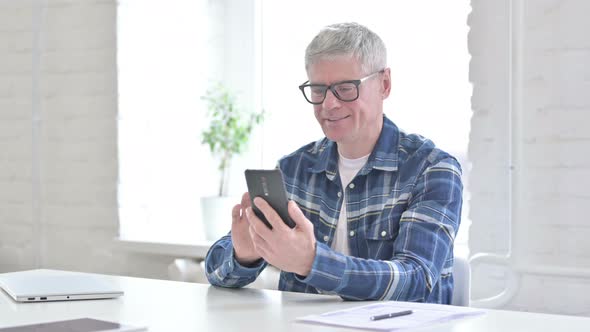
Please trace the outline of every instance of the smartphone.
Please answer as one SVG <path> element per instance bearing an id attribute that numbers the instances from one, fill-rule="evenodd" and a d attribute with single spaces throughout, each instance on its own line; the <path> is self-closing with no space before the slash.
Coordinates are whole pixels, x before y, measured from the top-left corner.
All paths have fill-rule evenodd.
<path id="1" fill-rule="evenodd" d="M 260 218 L 271 230 L 272 227 L 266 218 L 258 208 L 254 204 L 254 197 L 262 197 L 277 213 L 281 218 L 290 228 L 294 228 L 295 224 L 290 217 L 288 211 L 288 201 L 281 171 L 278 169 L 266 170 L 257 170 L 249 169 L 245 171 L 245 176 L 253 210 L 258 218 Z"/>

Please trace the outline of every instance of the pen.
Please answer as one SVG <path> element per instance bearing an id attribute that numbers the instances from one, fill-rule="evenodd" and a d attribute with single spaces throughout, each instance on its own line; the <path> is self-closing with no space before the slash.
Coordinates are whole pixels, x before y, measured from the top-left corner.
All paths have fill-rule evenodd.
<path id="1" fill-rule="evenodd" d="M 386 314 L 378 315 L 370 317 L 370 320 L 374 321 L 379 320 L 397 317 L 411 314 L 412 312 L 412 310 L 407 310 L 403 311 Z"/>

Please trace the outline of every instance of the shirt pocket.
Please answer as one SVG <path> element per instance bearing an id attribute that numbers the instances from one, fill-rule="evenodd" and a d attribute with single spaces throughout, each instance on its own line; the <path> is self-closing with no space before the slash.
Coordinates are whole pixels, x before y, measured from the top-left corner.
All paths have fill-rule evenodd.
<path id="1" fill-rule="evenodd" d="M 382 260 L 391 260 L 394 256 L 394 242 L 397 237 L 399 230 L 399 220 L 400 216 L 396 216 L 389 213 L 380 213 L 382 214 L 367 218 L 366 223 L 366 232 L 365 236 L 366 240 L 368 258 Z"/>

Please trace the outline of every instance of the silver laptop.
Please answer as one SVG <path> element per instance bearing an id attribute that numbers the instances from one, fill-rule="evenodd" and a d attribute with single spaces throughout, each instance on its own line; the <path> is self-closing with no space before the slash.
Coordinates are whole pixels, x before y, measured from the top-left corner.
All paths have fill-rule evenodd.
<path id="1" fill-rule="evenodd" d="M 123 291 L 115 284 L 98 275 L 52 270 L 40 269 L 0 274 L 0 287 L 17 302 L 34 302 L 57 301 L 73 300 L 96 299 L 114 298 L 124 295 Z"/>

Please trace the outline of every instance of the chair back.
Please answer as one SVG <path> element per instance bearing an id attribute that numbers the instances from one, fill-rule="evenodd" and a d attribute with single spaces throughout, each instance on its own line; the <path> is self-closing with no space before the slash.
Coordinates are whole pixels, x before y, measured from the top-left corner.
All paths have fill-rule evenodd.
<path id="1" fill-rule="evenodd" d="M 454 259 L 453 273 L 454 281 L 454 287 L 453 292 L 452 305 L 460 306 L 464 306 L 468 307 L 470 304 L 471 276 L 471 272 L 469 263 L 468 259 L 463 257 L 455 256 Z"/>

